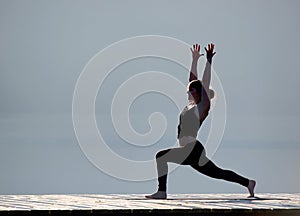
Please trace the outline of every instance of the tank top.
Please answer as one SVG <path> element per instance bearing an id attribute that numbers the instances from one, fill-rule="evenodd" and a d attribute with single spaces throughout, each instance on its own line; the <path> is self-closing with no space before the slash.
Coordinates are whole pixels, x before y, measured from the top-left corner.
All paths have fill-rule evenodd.
<path id="1" fill-rule="evenodd" d="M 187 137 L 192 137 L 196 138 L 197 136 L 198 131 L 202 123 L 199 119 L 199 114 L 200 102 L 199 104 L 191 105 L 186 106 L 181 113 L 179 117 L 179 121 L 177 138 L 179 139 L 186 136 Z M 188 107 L 191 106 L 190 108 Z"/>

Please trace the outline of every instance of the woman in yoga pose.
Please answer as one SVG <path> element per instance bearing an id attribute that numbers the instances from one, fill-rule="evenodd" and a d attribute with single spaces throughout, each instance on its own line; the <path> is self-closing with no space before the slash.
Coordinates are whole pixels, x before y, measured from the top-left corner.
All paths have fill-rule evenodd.
<path id="1" fill-rule="evenodd" d="M 211 68 L 212 60 L 215 54 L 214 49 L 214 44 L 212 43 L 205 49 L 207 62 L 203 74 L 202 81 L 198 80 L 197 69 L 197 63 L 199 58 L 205 54 L 200 54 L 200 45 L 196 44 L 191 48 L 192 56 L 192 62 L 188 86 L 187 89 L 189 103 L 180 114 L 177 139 L 178 137 L 179 147 L 175 148 L 172 148 L 160 151 L 156 154 L 156 158 L 158 179 L 158 191 L 151 195 L 146 196 L 146 198 L 155 199 L 167 199 L 167 186 L 168 162 L 170 162 L 182 165 L 189 165 L 196 170 L 205 175 L 215 178 L 237 183 L 247 188 L 250 194 L 250 197 L 254 197 L 254 189 L 256 182 L 247 178 L 241 176 L 230 170 L 225 170 L 218 167 L 209 159 L 206 156 L 205 150 L 202 144 L 196 139 L 198 131 L 203 122 L 209 114 L 210 106 L 210 101 L 213 96 L 213 91 L 209 89 L 211 78 Z"/>

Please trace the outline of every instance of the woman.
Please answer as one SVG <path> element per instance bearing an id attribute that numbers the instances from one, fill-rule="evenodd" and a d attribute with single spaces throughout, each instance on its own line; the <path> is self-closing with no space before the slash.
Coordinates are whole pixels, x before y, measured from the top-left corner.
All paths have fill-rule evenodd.
<path id="1" fill-rule="evenodd" d="M 178 130 L 178 139 L 180 147 L 163 150 L 156 154 L 156 158 L 158 178 L 158 191 L 151 195 L 146 196 L 146 198 L 155 199 L 167 199 L 166 187 L 167 185 L 168 162 L 176 163 L 182 165 L 189 165 L 196 170 L 205 175 L 215 178 L 237 183 L 247 187 L 251 197 L 254 197 L 254 189 L 256 182 L 241 176 L 230 170 L 225 170 L 218 167 L 210 160 L 206 156 L 205 150 L 202 144 L 196 139 L 199 128 L 208 115 L 210 108 L 210 100 L 213 96 L 213 91 L 209 89 L 211 77 L 211 67 L 213 56 L 215 55 L 214 48 L 214 44 L 210 43 L 206 49 L 205 47 L 207 60 L 203 76 L 202 81 L 198 80 L 197 71 L 197 63 L 199 58 L 205 54 L 200 54 L 200 44 L 193 45 L 193 50 L 191 47 L 192 57 L 192 62 L 188 87 L 188 96 L 189 104 L 183 110 L 180 115 Z"/>

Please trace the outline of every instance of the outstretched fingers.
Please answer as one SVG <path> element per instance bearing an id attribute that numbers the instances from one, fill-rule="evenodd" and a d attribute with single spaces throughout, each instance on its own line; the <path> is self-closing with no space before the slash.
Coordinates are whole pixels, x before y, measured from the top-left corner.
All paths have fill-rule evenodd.
<path id="1" fill-rule="evenodd" d="M 196 49 L 199 53 L 200 49 L 200 45 L 198 44 L 196 44 Z"/>
<path id="2" fill-rule="evenodd" d="M 194 44 L 193 46 L 193 50 L 191 49 L 193 51 L 195 51 L 199 52 L 200 50 L 200 45 L 198 44 Z"/>
<path id="3" fill-rule="evenodd" d="M 201 48 L 199 44 L 194 44 L 192 48 L 190 48 L 190 49 L 192 53 L 193 59 L 194 59 L 198 60 L 199 58 L 200 57 L 204 55 L 205 54 L 201 54 L 200 52 L 200 48 Z"/>
<path id="4" fill-rule="evenodd" d="M 213 51 L 215 50 L 214 49 L 215 45 L 213 43 L 209 43 L 211 44 L 208 44 L 208 48 L 205 47 L 205 49 L 206 53 L 210 55 L 211 57 L 215 55 L 217 53 Z"/>
<path id="5" fill-rule="evenodd" d="M 213 51 L 214 47 L 214 45 L 215 44 L 212 43 L 208 44 L 208 50 L 205 46 L 205 50 L 208 51 Z"/>

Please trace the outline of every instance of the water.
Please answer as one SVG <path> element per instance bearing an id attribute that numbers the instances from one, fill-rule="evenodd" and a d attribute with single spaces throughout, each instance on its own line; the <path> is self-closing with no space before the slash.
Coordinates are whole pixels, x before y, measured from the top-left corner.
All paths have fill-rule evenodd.
<path id="1" fill-rule="evenodd" d="M 29 140 L 18 140 L 18 142 L 4 143 L 1 144 L 0 159 L 1 160 L 0 167 L 1 174 L 0 187 L 0 194 L 29 194 L 100 193 L 149 193 L 156 189 L 156 180 L 141 182 L 129 182 L 113 178 L 100 171 L 87 160 L 74 138 L 73 140 L 58 140 L 54 142 L 43 140 L 33 142 Z M 249 148 L 227 147 L 221 145 L 213 158 L 214 162 L 221 167 L 233 170 L 240 174 L 257 180 L 257 192 L 268 192 L 272 193 L 283 192 L 291 193 L 300 192 L 299 181 L 300 183 L 299 162 L 300 148 L 295 147 L 291 148 L 259 148 L 257 147 Z M 206 177 L 190 168 L 185 166 L 181 166 L 170 174 L 168 184 L 168 189 L 170 193 L 233 193 L 246 192 L 244 188 L 238 185 L 230 183 L 220 180 L 216 180 Z"/>

